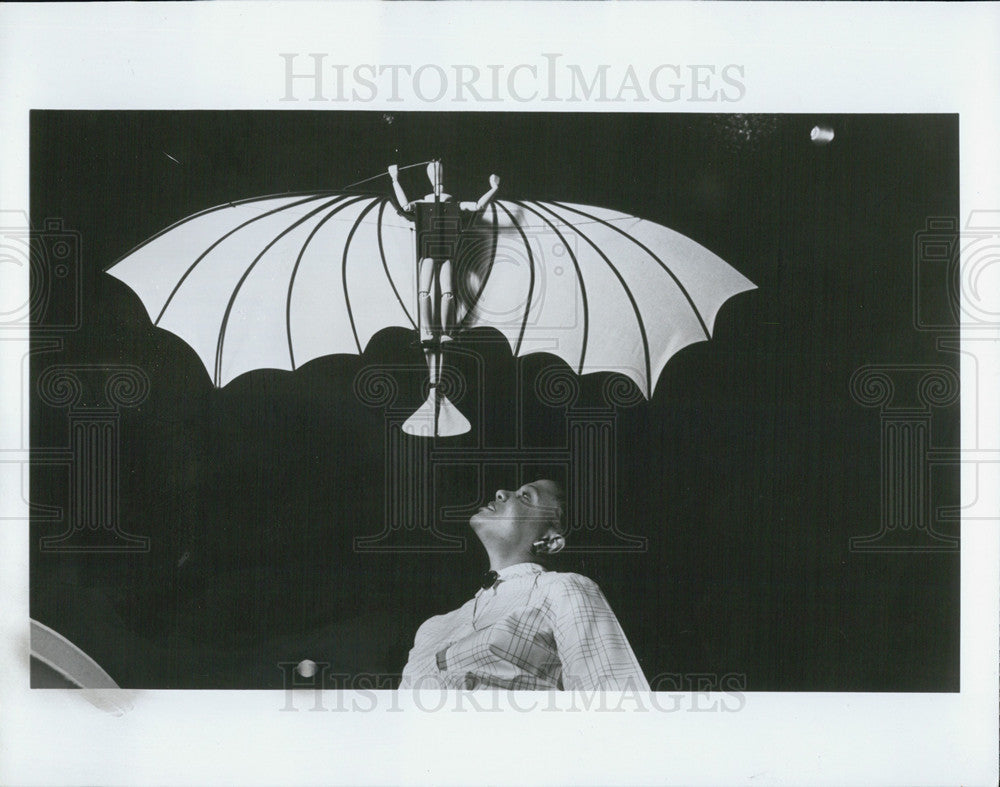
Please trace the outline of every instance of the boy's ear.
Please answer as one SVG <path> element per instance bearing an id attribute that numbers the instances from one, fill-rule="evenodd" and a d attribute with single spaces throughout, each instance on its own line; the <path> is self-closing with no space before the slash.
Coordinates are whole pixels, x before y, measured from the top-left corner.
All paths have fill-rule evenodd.
<path id="1" fill-rule="evenodd" d="M 550 555 L 557 553 L 565 547 L 565 540 L 564 536 L 558 533 L 550 533 L 547 537 L 547 544 L 546 553 Z"/>

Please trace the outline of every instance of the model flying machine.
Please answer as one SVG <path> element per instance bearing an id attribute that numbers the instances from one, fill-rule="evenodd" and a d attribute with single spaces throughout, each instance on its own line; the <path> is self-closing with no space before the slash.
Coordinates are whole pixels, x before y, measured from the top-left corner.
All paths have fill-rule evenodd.
<path id="1" fill-rule="evenodd" d="M 648 400 L 668 359 L 687 345 L 710 339 L 716 316 L 727 299 L 756 287 L 722 259 L 693 240 L 660 224 L 610 209 L 579 204 L 496 198 L 500 178 L 491 175 L 489 190 L 476 202 L 455 202 L 444 190 L 440 161 L 389 169 L 393 194 L 360 193 L 346 189 L 263 196 L 226 203 L 183 218 L 133 249 L 106 270 L 137 293 L 154 324 L 179 336 L 196 351 L 217 388 L 255 369 L 294 370 L 319 356 L 363 352 L 375 333 L 393 326 L 413 329 L 428 366 L 430 388 L 427 400 L 402 427 L 417 436 L 449 436 L 468 432 L 470 424 L 439 387 L 441 363 L 450 342 L 476 327 L 492 327 L 505 337 L 515 357 L 543 351 L 560 357 L 579 375 L 604 372 L 627 375 Z M 426 164 L 432 192 L 410 203 L 398 179 L 398 171 Z"/>

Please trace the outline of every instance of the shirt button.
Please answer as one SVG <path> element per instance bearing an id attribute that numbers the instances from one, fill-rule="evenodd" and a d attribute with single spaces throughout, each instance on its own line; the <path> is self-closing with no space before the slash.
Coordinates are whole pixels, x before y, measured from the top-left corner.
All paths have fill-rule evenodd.
<path id="1" fill-rule="evenodd" d="M 464 689 L 471 690 L 477 688 L 479 682 L 475 675 L 469 673 L 465 675 L 464 684 Z"/>

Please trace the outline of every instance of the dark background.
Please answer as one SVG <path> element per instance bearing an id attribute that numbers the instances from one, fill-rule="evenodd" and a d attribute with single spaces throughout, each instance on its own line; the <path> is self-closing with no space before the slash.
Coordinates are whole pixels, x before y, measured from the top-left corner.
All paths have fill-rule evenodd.
<path id="1" fill-rule="evenodd" d="M 149 551 L 117 554 L 41 550 L 40 538 L 65 532 L 67 522 L 39 517 L 32 523 L 31 614 L 89 652 L 122 686 L 161 688 L 280 688 L 280 662 L 329 661 L 333 673 L 399 673 L 418 623 L 469 598 L 487 561 L 465 525 L 441 506 L 474 507 L 489 490 L 578 469 L 511 462 L 474 468 L 432 461 L 436 528 L 466 540 L 453 551 L 357 551 L 353 538 L 380 534 L 385 523 L 385 410 L 358 402 L 354 377 L 369 365 L 421 365 L 406 330 L 389 329 L 376 336 L 364 355 L 321 358 L 292 373 L 259 370 L 216 390 L 194 352 L 175 336 L 153 327 L 136 295 L 101 270 L 155 232 L 192 212 L 231 200 L 276 192 L 338 188 L 400 163 L 443 158 L 448 192 L 475 200 L 497 171 L 505 198 L 553 199 L 609 207 L 660 222 L 706 245 L 759 286 L 723 306 L 712 341 L 689 346 L 668 362 L 651 401 L 617 409 L 615 420 L 617 524 L 623 533 L 647 538 L 645 550 L 626 552 L 609 532 L 575 532 L 556 569 L 581 571 L 599 582 L 615 609 L 649 678 L 662 673 L 743 674 L 750 691 L 956 691 L 959 687 L 959 552 L 857 552 L 849 539 L 879 532 L 880 413 L 851 399 L 850 375 L 866 364 L 958 364 L 934 345 L 939 334 L 914 329 L 914 237 L 931 217 L 958 216 L 958 116 L 797 116 L 450 113 L 253 112 L 35 112 L 31 121 L 31 215 L 36 230 L 53 217 L 80 237 L 81 326 L 64 332 L 40 323 L 36 342 L 57 335 L 63 348 L 32 355 L 31 439 L 34 450 L 67 444 L 67 412 L 38 399 L 38 378 L 54 364 L 137 364 L 152 381 L 144 403 L 120 410 L 119 522 L 123 531 L 149 537 Z M 562 362 L 544 354 L 518 359 L 487 330 L 459 343 L 482 360 L 482 382 L 465 356 L 455 362 L 468 379 L 463 411 L 483 400 L 482 433 L 488 446 L 561 447 L 565 440 L 565 413 L 529 393 L 538 374 Z M 31 503 L 66 508 L 70 492 L 67 469 L 37 463 L 32 472 Z M 958 404 L 934 410 L 933 443 L 958 445 Z M 958 465 L 935 474 L 930 508 L 958 503 Z M 577 406 L 603 406 L 601 374 L 583 378 Z M 420 403 L 420 374 L 400 376 L 400 407 Z M 926 308 L 947 308 L 944 278 L 917 293 Z M 392 536 L 399 547 L 441 543 L 420 529 Z M 819 121 L 836 130 L 832 145 L 813 145 L 808 132 Z M 427 190 L 421 169 L 403 174 L 411 198 Z M 446 445 L 471 446 L 477 432 Z M 384 178 L 365 187 L 389 190 Z"/>

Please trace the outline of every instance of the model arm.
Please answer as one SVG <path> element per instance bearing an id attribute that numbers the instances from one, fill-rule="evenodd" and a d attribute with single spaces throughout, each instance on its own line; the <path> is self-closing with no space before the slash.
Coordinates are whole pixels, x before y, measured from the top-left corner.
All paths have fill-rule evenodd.
<path id="1" fill-rule="evenodd" d="M 556 590 L 552 599 L 553 633 L 562 667 L 563 688 L 567 690 L 623 690 L 648 691 L 650 687 L 615 615 L 597 584 L 585 577 L 575 574 L 565 574 L 560 577 L 560 588 Z"/>
<path id="2" fill-rule="evenodd" d="M 490 176 L 490 189 L 476 202 L 464 202 L 460 203 L 460 208 L 469 211 L 477 211 L 481 210 L 488 205 L 495 195 L 499 187 L 500 179 L 495 173 Z"/>
<path id="3" fill-rule="evenodd" d="M 388 172 L 392 181 L 393 188 L 398 202 L 399 208 L 403 211 L 410 211 L 412 206 L 408 200 L 402 187 L 398 180 L 398 165 L 389 165 Z"/>

